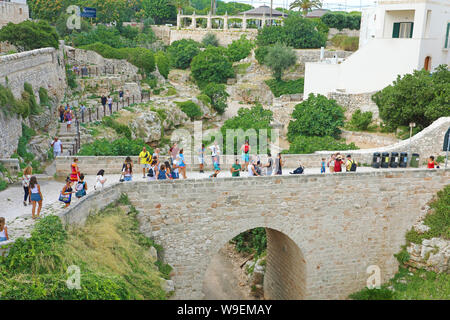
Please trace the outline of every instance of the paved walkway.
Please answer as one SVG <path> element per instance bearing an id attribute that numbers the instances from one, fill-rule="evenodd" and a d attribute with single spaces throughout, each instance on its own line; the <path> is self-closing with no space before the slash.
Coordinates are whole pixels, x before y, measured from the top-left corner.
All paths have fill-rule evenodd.
<path id="1" fill-rule="evenodd" d="M 28 236 L 34 222 L 31 218 L 31 205 L 23 206 L 23 188 L 19 185 L 12 185 L 0 193 L 0 200 L 1 216 L 6 218 L 9 234 L 12 239 L 22 236 Z M 63 208 L 64 204 L 58 201 L 59 195 L 64 185 L 64 180 L 37 180 L 41 187 L 41 191 L 43 195 L 43 207 L 41 212 L 41 216 L 58 213 Z M 195 171 L 193 172 L 187 172 L 188 179 L 207 179 L 213 171 L 208 171 L 201 173 Z M 88 194 L 94 190 L 96 176 L 92 175 L 85 176 L 88 188 Z M 106 175 L 107 181 L 105 186 L 117 183 L 119 183 L 120 174 Z M 305 168 L 305 175 L 320 173 L 320 168 Z M 230 170 L 223 170 L 217 178 L 231 177 Z M 379 170 L 368 167 L 359 167 L 358 172 L 365 172 Z M 134 173 L 134 181 L 143 181 L 142 175 Z M 283 174 L 288 176 L 292 169 L 283 168 Z M 78 199 L 73 195 L 71 206 L 77 203 Z M 248 174 L 245 172 L 240 175 L 247 178 Z"/>

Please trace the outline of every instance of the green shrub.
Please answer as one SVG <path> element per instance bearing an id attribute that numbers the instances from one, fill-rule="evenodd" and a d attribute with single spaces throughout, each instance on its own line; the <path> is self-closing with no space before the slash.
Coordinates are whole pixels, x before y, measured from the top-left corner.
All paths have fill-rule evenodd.
<path id="1" fill-rule="evenodd" d="M 226 83 L 227 79 L 235 76 L 233 67 L 226 54 L 228 50 L 222 47 L 214 47 L 210 46 L 193 58 L 191 65 L 191 74 L 201 88 L 210 83 Z"/>
<path id="2" fill-rule="evenodd" d="M 156 64 L 158 68 L 159 73 L 165 78 L 166 78 L 167 80 L 170 69 L 170 62 L 167 56 L 162 51 L 158 51 L 155 55 Z"/>
<path id="3" fill-rule="evenodd" d="M 28 100 L 28 103 L 30 108 L 30 112 L 32 115 L 36 115 L 40 113 L 42 111 L 39 105 L 36 100 L 32 86 L 28 82 L 24 82 L 24 91 L 22 95 L 22 96 L 25 101 Z"/>
<path id="4" fill-rule="evenodd" d="M 177 94 L 177 92 L 175 88 L 173 87 L 169 87 L 165 95 L 168 96 L 172 96 Z"/>
<path id="5" fill-rule="evenodd" d="M 292 115 L 293 120 L 290 121 L 288 128 L 288 139 L 291 143 L 296 136 L 302 135 L 307 136 L 325 136 L 338 137 L 341 131 L 338 129 L 344 125 L 344 111 L 342 107 L 338 105 L 336 101 L 332 99 L 328 99 L 324 96 L 320 94 L 316 96 L 310 93 L 308 99 L 299 104 L 296 105 Z"/>
<path id="6" fill-rule="evenodd" d="M 259 104 L 249 109 L 245 108 L 240 108 L 237 115 L 225 121 L 223 125 L 220 129 L 225 142 L 232 138 L 227 138 L 227 130 L 240 130 L 240 133 L 236 131 L 237 135 L 234 136 L 234 150 L 227 150 L 226 142 L 223 147 L 223 152 L 229 154 L 237 154 L 237 150 L 240 148 L 239 141 L 242 142 L 250 138 L 248 133 L 256 134 L 256 137 L 251 137 L 258 140 L 263 136 L 259 134 L 261 130 L 266 130 L 267 134 L 267 139 L 271 139 L 271 122 L 273 119 L 273 112 L 264 108 Z M 258 145 L 257 150 L 253 151 L 258 154 L 266 154 L 268 150 L 263 150 L 264 147 L 267 147 L 267 141 L 257 141 Z M 246 131 L 250 130 L 250 132 Z"/>
<path id="7" fill-rule="evenodd" d="M 382 288 L 378 289 L 376 288 L 372 289 L 368 289 L 367 287 L 362 290 L 352 294 L 348 297 L 354 300 L 392 300 L 394 295 L 392 291 L 386 288 Z"/>
<path id="8" fill-rule="evenodd" d="M 50 100 L 48 96 L 48 93 L 46 89 L 42 87 L 40 87 L 39 90 L 39 95 L 40 105 L 42 106 L 46 106 L 50 107 Z"/>
<path id="9" fill-rule="evenodd" d="M 44 20 L 36 21 L 27 20 L 17 24 L 10 22 L 5 26 L 0 29 L 0 42 L 7 42 L 15 46 L 20 51 L 27 51 L 41 48 L 50 47 L 59 48 L 58 35 L 55 28 L 49 25 L 47 21 Z"/>
<path id="10" fill-rule="evenodd" d="M 119 134 L 124 136 L 128 139 L 130 140 L 132 135 L 131 129 L 126 125 L 121 124 L 119 123 L 109 116 L 106 116 L 102 118 L 102 122 L 104 125 L 113 129 Z"/>
<path id="11" fill-rule="evenodd" d="M 215 34 L 211 33 L 207 33 L 204 37 L 203 36 L 202 43 L 205 48 L 211 45 L 211 46 L 215 46 L 215 47 L 219 46 L 219 42 Z"/>
<path id="12" fill-rule="evenodd" d="M 239 61 L 245 58 L 250 54 L 252 49 L 253 49 L 254 45 L 253 41 L 246 39 L 246 35 L 241 35 L 240 39 L 236 40 L 233 40 L 231 44 L 227 47 L 227 55 L 230 61 L 235 62 Z"/>
<path id="13" fill-rule="evenodd" d="M 336 34 L 330 41 L 332 42 L 333 46 L 337 47 L 343 50 L 350 51 L 355 51 L 358 49 L 359 45 L 359 37 L 350 37 L 346 35 L 340 34 Z"/>
<path id="14" fill-rule="evenodd" d="M 270 26 L 262 28 L 258 30 L 257 43 L 260 46 L 265 46 L 272 45 L 278 42 L 297 49 L 304 48 L 320 48 L 321 46 L 325 46 L 327 39 L 327 33 L 323 32 L 323 27 L 319 32 L 318 23 L 309 19 L 306 19 L 300 16 L 290 15 L 284 19 L 284 26 Z"/>
<path id="15" fill-rule="evenodd" d="M 173 67 L 181 69 L 185 69 L 189 68 L 192 60 L 196 56 L 200 53 L 200 44 L 194 40 L 188 39 L 184 39 L 175 41 L 166 49 L 170 57 L 171 63 Z"/>
<path id="16" fill-rule="evenodd" d="M 258 256 L 262 254 L 267 248 L 267 241 L 266 232 L 265 228 L 259 227 L 244 232 L 233 238 L 230 242 L 234 244 L 237 251 L 247 253 L 254 253 Z"/>
<path id="17" fill-rule="evenodd" d="M 363 112 L 362 113 L 360 109 L 357 109 L 352 115 L 351 119 L 347 125 L 346 128 L 353 130 L 357 130 L 362 131 L 368 130 L 370 123 L 371 125 L 372 119 L 372 112 Z"/>
<path id="18" fill-rule="evenodd" d="M 304 78 L 298 78 L 300 79 L 286 81 L 273 79 L 267 80 L 265 82 L 270 88 L 275 97 L 280 97 L 281 95 L 288 94 L 292 94 L 303 93 L 304 89 Z"/>
<path id="19" fill-rule="evenodd" d="M 224 113 L 227 107 L 227 99 L 229 95 L 226 91 L 226 87 L 224 84 L 210 83 L 205 86 L 205 87 L 202 92 L 211 99 L 210 100 L 212 106 L 214 110 L 220 114 Z"/>
<path id="20" fill-rule="evenodd" d="M 448 70 L 446 65 L 440 65 L 432 74 L 425 70 L 415 71 L 411 74 L 397 77 L 393 84 L 386 87 L 372 96 L 372 100 L 377 104 L 380 116 L 388 130 L 392 131 L 401 126 L 408 126 L 410 122 L 415 122 L 417 127 L 424 128 L 440 117 L 450 116 L 450 103 L 449 99 L 450 95 L 450 70 Z"/>
<path id="21" fill-rule="evenodd" d="M 268 50 L 271 47 L 269 46 L 259 46 L 257 47 L 259 48 L 255 49 L 255 58 L 258 62 L 261 65 L 265 64 L 265 58 L 267 54 Z"/>
<path id="22" fill-rule="evenodd" d="M 212 104 L 212 102 L 211 98 L 207 95 L 203 93 L 199 95 L 198 94 L 197 99 L 202 102 L 203 102 L 204 105 L 208 106 Z"/>
<path id="23" fill-rule="evenodd" d="M 359 149 L 354 143 L 346 144 L 344 139 L 338 140 L 332 137 L 328 136 L 304 136 L 300 135 L 293 138 L 288 151 L 282 153 L 299 154 L 308 154 L 313 153 L 317 151 L 333 151 L 354 150 Z"/>
<path id="24" fill-rule="evenodd" d="M 70 65 L 66 64 L 65 67 L 67 84 L 71 89 L 75 89 L 78 85 L 76 81 L 76 76 L 72 69 L 72 68 Z"/>
<path id="25" fill-rule="evenodd" d="M 2 191 L 6 189 L 8 185 L 9 184 L 5 181 L 1 179 L 0 180 L 0 191 Z"/>
<path id="26" fill-rule="evenodd" d="M 346 28 L 356 30 L 360 30 L 361 17 L 361 13 L 357 13 L 335 12 L 329 12 L 321 17 L 322 22 L 331 28 L 336 28 L 339 30 Z"/>
<path id="27" fill-rule="evenodd" d="M 154 151 L 147 145 L 146 145 L 144 141 L 140 139 L 130 140 L 126 138 L 120 138 L 112 141 L 108 141 L 107 139 L 98 139 L 91 143 L 83 144 L 80 151 L 79 151 L 78 155 L 83 156 L 125 156 L 138 155 L 142 149 L 144 145 L 150 153 Z"/>
<path id="28" fill-rule="evenodd" d="M 203 113 L 200 107 L 192 101 L 188 100 L 189 101 L 179 102 L 175 102 L 180 108 L 191 120 L 192 121 L 195 119 L 200 119 L 203 114 Z"/>

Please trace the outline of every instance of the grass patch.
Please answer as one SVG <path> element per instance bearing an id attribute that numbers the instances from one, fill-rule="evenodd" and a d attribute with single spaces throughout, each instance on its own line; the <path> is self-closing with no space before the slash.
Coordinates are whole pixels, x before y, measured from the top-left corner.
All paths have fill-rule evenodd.
<path id="1" fill-rule="evenodd" d="M 0 258 L 0 299 L 74 299 L 78 300 L 131 299 L 164 299 L 168 297 L 161 287 L 160 278 L 167 276 L 159 271 L 154 259 L 148 251 L 153 242 L 138 232 L 137 212 L 132 208 L 128 214 L 118 203 L 109 206 L 96 215 L 89 217 L 84 227 L 70 226 L 66 229 L 62 226 L 60 219 L 55 216 L 45 217 L 37 223 L 30 239 L 18 239 L 6 258 Z M 81 273 L 81 290 L 67 289 L 66 282 L 68 275 L 65 270 L 72 265 L 79 266 Z"/>
<path id="2" fill-rule="evenodd" d="M 252 63 L 241 63 L 233 66 L 234 69 L 236 74 L 245 74 L 248 68 L 251 64 Z"/>
<path id="3" fill-rule="evenodd" d="M 304 91 L 304 78 L 298 78 L 300 79 L 286 81 L 273 79 L 267 80 L 264 82 L 268 85 L 275 97 L 278 97 L 285 94 L 296 94 L 303 93 Z"/>

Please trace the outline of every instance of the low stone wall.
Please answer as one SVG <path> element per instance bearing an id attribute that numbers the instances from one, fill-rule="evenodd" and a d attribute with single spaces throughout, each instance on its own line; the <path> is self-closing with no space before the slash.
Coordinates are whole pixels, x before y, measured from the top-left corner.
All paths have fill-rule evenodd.
<path id="1" fill-rule="evenodd" d="M 1 159 L 0 157 L 0 162 L 11 174 L 15 174 L 20 171 L 19 160 L 15 158 Z"/>
<path id="2" fill-rule="evenodd" d="M 348 143 L 352 142 L 366 144 L 382 146 L 386 146 L 400 142 L 401 140 L 394 137 L 377 134 L 372 134 L 364 132 L 358 132 L 342 130 L 341 137 L 345 139 Z"/>
<path id="3" fill-rule="evenodd" d="M 320 60 L 320 49 L 294 49 L 295 54 L 296 52 L 297 58 L 297 63 L 305 65 L 304 64 L 307 62 L 316 62 Z M 324 57 L 325 59 L 334 57 L 335 54 L 339 58 L 346 58 L 352 54 L 353 52 L 349 51 L 337 50 L 331 50 L 325 49 L 324 52 Z"/>
<path id="4" fill-rule="evenodd" d="M 373 119 L 378 122 L 380 121 L 379 114 L 378 106 L 372 101 L 371 97 L 376 92 L 356 94 L 333 92 L 328 94 L 328 98 L 336 100 L 338 104 L 344 107 L 345 111 L 345 115 L 347 119 L 350 119 L 352 114 L 359 108 L 363 113 L 369 111 L 373 113 Z"/>
<path id="5" fill-rule="evenodd" d="M 335 28 L 329 28 L 328 37 L 328 39 L 330 39 L 334 37 L 334 36 L 338 34 L 341 35 L 345 35 L 351 37 L 358 37 L 359 39 L 360 30 L 353 30 L 346 28 L 339 30 Z"/>
<path id="6" fill-rule="evenodd" d="M 203 29 L 197 29 L 193 30 L 187 29 L 182 29 L 178 30 L 174 28 L 175 29 L 170 29 L 169 44 L 173 43 L 175 41 L 183 39 L 191 39 L 196 41 L 201 42 L 205 35 L 209 33 L 214 34 L 217 38 L 220 45 L 225 46 L 231 44 L 233 40 L 238 40 L 242 35 L 246 35 L 247 39 L 251 39 L 252 40 L 256 39 L 257 33 L 257 29 L 248 29 L 245 31 L 238 29 L 235 30 L 231 29 L 227 31 L 223 30 L 219 30 L 209 29 L 211 30 Z"/>

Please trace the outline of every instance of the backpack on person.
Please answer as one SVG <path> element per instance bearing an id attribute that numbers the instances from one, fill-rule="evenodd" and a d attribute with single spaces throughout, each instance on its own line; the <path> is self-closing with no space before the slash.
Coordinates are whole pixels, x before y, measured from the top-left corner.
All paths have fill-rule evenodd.
<path id="1" fill-rule="evenodd" d="M 80 198 L 86 195 L 85 184 L 84 180 L 83 182 L 78 182 L 76 186 L 76 192 L 75 194 L 77 198 Z"/>
<path id="2" fill-rule="evenodd" d="M 290 173 L 292 174 L 303 174 L 304 172 L 304 168 L 301 166 L 297 168 L 292 172 Z"/>
<path id="3" fill-rule="evenodd" d="M 150 177 L 154 177 L 154 173 L 153 168 L 149 168 L 148 171 L 147 176 Z"/>
<path id="4" fill-rule="evenodd" d="M 350 160 L 351 162 L 351 166 L 349 171 L 354 171 L 352 172 L 356 171 L 357 167 L 357 164 L 354 162 L 356 161 Z"/>

